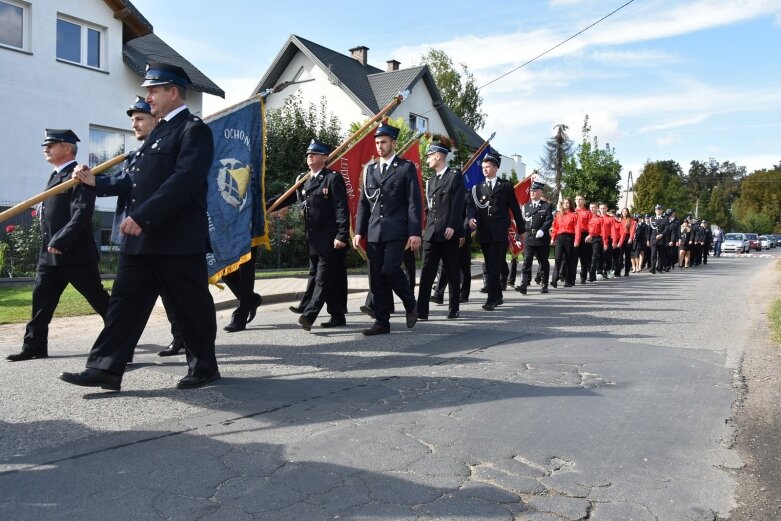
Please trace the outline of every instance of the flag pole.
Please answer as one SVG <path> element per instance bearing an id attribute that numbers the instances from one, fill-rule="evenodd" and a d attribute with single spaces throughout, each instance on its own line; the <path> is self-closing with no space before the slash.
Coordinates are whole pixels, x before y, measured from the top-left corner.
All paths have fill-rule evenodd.
<path id="1" fill-rule="evenodd" d="M 409 140 L 400 147 L 399 147 L 395 153 L 400 156 L 407 152 L 417 140 L 419 140 L 422 134 L 420 131 L 417 131 Z"/>
<path id="2" fill-rule="evenodd" d="M 72 178 L 71 179 L 51 188 L 15 205 L 12 207 L 0 213 L 0 222 L 15 216 L 35 205 L 51 197 L 67 190 L 81 182 L 78 179 Z M 89 171 L 93 175 L 98 175 L 127 159 L 128 154 L 122 154 L 96 166 Z"/>
<path id="3" fill-rule="evenodd" d="M 462 168 L 462 174 L 465 174 L 472 165 L 483 151 L 487 148 L 491 140 L 495 137 L 496 133 L 494 132 L 475 152 L 472 156 Z"/>
<path id="4" fill-rule="evenodd" d="M 373 125 L 377 122 L 409 96 L 409 91 L 404 91 L 395 96 L 389 103 L 341 144 L 330 153 L 325 164 L 330 165 L 344 153 L 352 141 L 361 136 Z M 275 211 L 277 207 L 301 186 L 306 182 L 308 176 L 303 176 L 281 196 L 272 205 L 266 212 L 269 213 Z"/>

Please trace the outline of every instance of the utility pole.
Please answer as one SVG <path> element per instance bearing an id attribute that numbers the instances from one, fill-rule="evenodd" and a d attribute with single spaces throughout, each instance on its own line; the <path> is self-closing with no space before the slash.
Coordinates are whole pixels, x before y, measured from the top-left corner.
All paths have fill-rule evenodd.
<path id="1" fill-rule="evenodd" d="M 625 193 L 625 200 L 624 207 L 628 208 L 629 206 L 628 207 L 629 192 L 633 190 L 633 176 L 632 171 L 629 171 L 628 174 L 627 183 Z"/>

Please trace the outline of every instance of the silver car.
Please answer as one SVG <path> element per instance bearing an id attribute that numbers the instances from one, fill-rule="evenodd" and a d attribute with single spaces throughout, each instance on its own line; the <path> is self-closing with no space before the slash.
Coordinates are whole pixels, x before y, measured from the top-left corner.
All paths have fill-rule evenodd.
<path id="1" fill-rule="evenodd" d="M 743 253 L 748 253 L 750 248 L 748 239 L 743 233 L 727 233 L 722 246 L 722 252 Z"/>

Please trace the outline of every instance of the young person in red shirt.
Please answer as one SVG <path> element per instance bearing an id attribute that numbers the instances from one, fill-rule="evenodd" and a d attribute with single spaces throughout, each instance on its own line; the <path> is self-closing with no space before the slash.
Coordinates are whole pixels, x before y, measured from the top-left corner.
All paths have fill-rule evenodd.
<path id="1" fill-rule="evenodd" d="M 557 287 L 559 275 L 566 264 L 565 282 L 564 287 L 572 287 L 575 283 L 577 263 L 578 258 L 575 249 L 579 246 L 581 238 L 581 230 L 579 217 L 573 210 L 574 205 L 571 198 L 563 198 L 559 211 L 555 214 L 551 231 L 551 244 L 555 246 L 555 264 L 553 276 L 550 284 L 555 288 Z"/>

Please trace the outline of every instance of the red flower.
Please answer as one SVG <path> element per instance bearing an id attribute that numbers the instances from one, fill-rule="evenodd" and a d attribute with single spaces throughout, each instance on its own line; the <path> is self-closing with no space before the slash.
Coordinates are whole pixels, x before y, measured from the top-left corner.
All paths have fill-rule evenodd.
<path id="1" fill-rule="evenodd" d="M 5 229 L 6 233 L 10 233 L 14 231 L 15 230 L 15 226 L 13 225 L 7 225 Z"/>
<path id="2" fill-rule="evenodd" d="M 37 217 L 38 212 L 35 209 L 31 211 L 31 215 L 33 218 Z"/>

